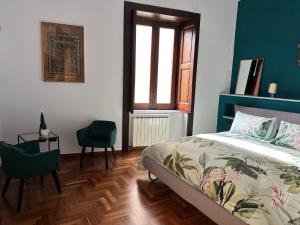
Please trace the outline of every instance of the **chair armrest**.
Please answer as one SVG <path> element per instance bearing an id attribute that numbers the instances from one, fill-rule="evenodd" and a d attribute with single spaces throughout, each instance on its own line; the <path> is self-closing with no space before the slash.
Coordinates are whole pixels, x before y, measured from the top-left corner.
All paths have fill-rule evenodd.
<path id="1" fill-rule="evenodd" d="M 115 144 L 116 138 L 117 129 L 115 127 L 114 129 L 110 131 L 109 135 L 107 137 L 107 141 L 108 139 L 109 146 L 113 146 Z"/>
<path id="2" fill-rule="evenodd" d="M 37 140 L 33 140 L 35 141 L 30 141 L 15 145 L 14 146 L 21 149 L 22 150 L 26 153 L 29 154 L 39 153 L 40 152 L 39 141 Z"/>
<path id="3" fill-rule="evenodd" d="M 78 143 L 81 147 L 82 146 L 84 145 L 84 141 L 88 138 L 89 134 L 89 127 L 85 127 L 87 128 L 83 128 L 77 131 L 77 137 Z"/>
<path id="4" fill-rule="evenodd" d="M 60 150 L 52 150 L 52 151 L 40 153 L 33 154 L 26 156 L 27 172 L 27 177 L 37 176 L 48 173 L 54 171 L 55 171 L 59 168 L 60 158 Z"/>
<path id="5" fill-rule="evenodd" d="M 53 171 L 57 170 L 59 168 L 60 154 L 60 150 L 54 150 L 49 152 L 30 154 L 15 150 L 11 150 L 6 157 L 7 161 L 3 161 L 3 167 L 4 171 L 8 177 L 15 178 L 23 178 L 37 176 Z"/>

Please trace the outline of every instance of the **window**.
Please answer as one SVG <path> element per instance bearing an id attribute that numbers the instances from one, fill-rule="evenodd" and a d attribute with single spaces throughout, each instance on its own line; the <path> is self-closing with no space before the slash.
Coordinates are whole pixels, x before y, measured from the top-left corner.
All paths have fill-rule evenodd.
<path id="1" fill-rule="evenodd" d="M 151 109 L 152 103 L 157 103 L 156 106 L 162 107 L 171 95 L 171 100 L 170 108 L 179 110 L 188 113 L 187 120 L 187 135 L 192 135 L 193 126 L 195 85 L 196 77 L 199 38 L 200 22 L 200 14 L 148 5 L 124 1 L 124 5 L 123 62 L 123 90 L 122 131 L 122 147 L 123 151 L 128 151 L 130 130 L 129 132 L 130 122 L 130 113 L 142 106 L 144 101 L 147 109 Z M 137 25 L 146 26 L 151 27 L 151 48 L 150 77 L 149 76 L 149 63 L 148 65 L 147 72 L 145 76 L 148 80 L 146 84 L 138 84 L 143 81 L 144 72 L 135 74 L 138 66 L 136 64 L 136 35 Z M 174 29 L 175 33 L 174 44 L 172 84 L 168 83 L 168 89 L 161 79 L 169 80 L 170 76 L 162 77 L 163 72 L 157 72 L 163 70 L 161 66 L 163 62 L 158 62 L 159 54 L 164 54 L 159 52 L 159 48 L 168 48 L 158 42 L 161 33 L 160 28 L 165 28 Z M 156 96 L 154 102 L 151 93 L 153 86 Z M 171 94 L 167 91 L 171 85 Z M 149 41 L 145 41 L 145 47 L 149 43 Z M 163 26 L 170 23 L 173 26 Z M 163 39 L 164 34 L 161 34 L 161 39 Z M 139 90 L 145 90 L 145 94 Z M 141 78 L 141 81 L 135 80 Z M 156 56 L 156 60 L 152 60 Z"/>
<path id="2" fill-rule="evenodd" d="M 150 104 L 150 95 L 151 61 L 152 38 L 152 26 L 136 25 L 136 52 L 135 75 L 135 95 L 134 102 L 137 104 Z"/>
<path id="3" fill-rule="evenodd" d="M 160 28 L 159 37 L 159 50 L 158 63 L 157 86 L 157 99 L 156 99 L 158 104 L 170 104 L 171 102 L 171 96 L 173 76 L 173 69 L 174 47 L 174 43 L 175 31 L 174 29 L 164 28 Z"/>
<path id="4" fill-rule="evenodd" d="M 175 83 L 175 68 L 174 63 L 176 56 L 175 47 L 176 31 L 176 27 L 172 26 L 160 25 L 162 24 L 151 22 L 140 22 L 135 25 L 136 34 L 135 37 L 135 65 L 134 88 L 134 109 L 174 109 Z"/>
<path id="5" fill-rule="evenodd" d="M 133 71 L 133 82 L 132 97 L 134 110 L 170 110 L 174 109 L 189 113 L 192 109 L 194 73 L 195 41 L 195 25 L 189 21 L 178 23 L 167 22 L 158 20 L 150 20 L 147 18 L 136 17 L 134 26 L 135 30 L 134 35 L 134 47 L 133 51 L 134 53 L 133 60 L 134 64 Z"/>

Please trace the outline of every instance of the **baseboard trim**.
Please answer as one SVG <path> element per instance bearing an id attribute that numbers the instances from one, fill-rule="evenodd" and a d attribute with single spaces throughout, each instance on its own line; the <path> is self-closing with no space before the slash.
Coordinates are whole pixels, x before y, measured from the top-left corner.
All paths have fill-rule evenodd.
<path id="1" fill-rule="evenodd" d="M 141 151 L 145 149 L 145 147 L 131 147 L 128 152 L 124 152 L 121 150 L 115 150 L 115 154 L 118 155 L 130 154 L 130 152 L 132 152 Z M 61 154 L 60 157 L 62 160 L 66 159 L 79 158 L 81 155 L 81 153 L 70 153 L 66 154 Z M 100 155 L 102 156 L 106 153 L 103 151 L 97 151 L 99 152 L 94 152 L 93 155 L 95 156 Z M 112 152 L 109 148 L 108 151 L 108 155 L 112 155 Z M 85 153 L 86 155 L 91 154 L 90 151 L 87 150 Z"/>
<path id="2" fill-rule="evenodd" d="M 135 147 L 129 146 L 129 151 L 139 151 L 143 150 L 148 146 L 141 146 Z"/>
<path id="3" fill-rule="evenodd" d="M 67 154 L 61 154 L 61 156 L 60 156 L 62 160 L 64 159 L 79 158 L 81 155 L 81 153 L 69 153 Z M 99 152 L 95 152 L 94 151 L 93 156 L 101 155 L 103 155 L 106 153 L 103 151 Z M 115 150 L 115 154 L 118 155 L 122 154 L 122 151 L 118 150 Z M 87 155 L 91 154 L 90 151 L 86 151 L 85 154 Z M 109 149 L 108 151 L 108 155 L 112 154 L 112 153 Z"/>

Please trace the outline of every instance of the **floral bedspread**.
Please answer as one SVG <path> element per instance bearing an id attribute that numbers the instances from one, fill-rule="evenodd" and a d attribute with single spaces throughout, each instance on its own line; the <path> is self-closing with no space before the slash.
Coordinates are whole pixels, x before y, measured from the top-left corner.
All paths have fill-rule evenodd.
<path id="1" fill-rule="evenodd" d="M 143 152 L 139 162 L 138 168 L 144 171 L 143 161 L 144 157 L 148 157 L 167 169 L 187 183 L 208 196 L 215 202 L 246 223 L 252 225 L 300 225 L 300 152 L 291 149 L 275 146 L 263 141 L 258 140 L 228 133 L 219 134 L 199 135 L 191 137 L 180 138 L 155 144 L 146 148 Z"/>

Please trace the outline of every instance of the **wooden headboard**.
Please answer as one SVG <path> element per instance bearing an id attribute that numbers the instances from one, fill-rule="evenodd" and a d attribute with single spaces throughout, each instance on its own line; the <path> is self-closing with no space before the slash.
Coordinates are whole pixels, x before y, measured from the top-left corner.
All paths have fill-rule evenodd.
<path id="1" fill-rule="evenodd" d="M 218 120 L 217 125 L 217 132 L 228 131 L 230 128 L 235 115 L 235 112 L 238 111 L 254 115 L 268 117 L 277 117 L 281 122 L 281 120 L 289 122 L 294 123 L 300 124 L 300 100 L 283 99 L 263 97 L 251 96 L 240 95 L 222 94 L 219 98 Z"/>

